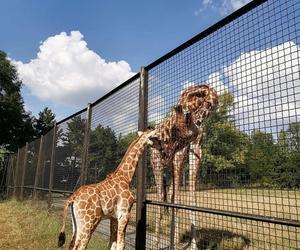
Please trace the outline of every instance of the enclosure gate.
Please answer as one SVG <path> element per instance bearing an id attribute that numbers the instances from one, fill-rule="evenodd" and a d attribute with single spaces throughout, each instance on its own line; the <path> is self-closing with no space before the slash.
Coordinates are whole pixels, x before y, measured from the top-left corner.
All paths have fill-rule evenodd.
<path id="1" fill-rule="evenodd" d="M 167 117 L 185 88 L 205 83 L 217 91 L 219 102 L 217 109 L 203 123 L 204 133 L 201 143 L 202 153 L 197 156 L 201 161 L 195 187 L 190 186 L 195 182 L 191 178 L 194 167 L 193 160 L 196 156 L 191 146 L 185 153 L 178 197 L 172 197 L 172 168 L 161 167 L 160 175 L 151 168 L 149 151 L 144 154 L 131 187 L 138 197 L 133 209 L 131 222 L 128 228 L 127 245 L 142 249 L 299 249 L 300 243 L 300 46 L 300 0 L 256 0 L 251 2 L 159 59 L 144 68 L 137 74 L 86 108 L 57 123 L 54 128 L 40 138 L 26 144 L 10 157 L 6 180 L 7 194 L 21 198 L 47 199 L 50 208 L 54 205 L 61 206 L 64 198 L 61 194 L 71 193 L 81 185 L 103 180 L 108 173 L 113 171 L 136 136 L 136 130 L 143 130 L 149 125 L 157 125 Z M 226 12 L 234 1 L 214 5 L 213 11 Z M 157 193 L 162 187 L 168 194 L 163 197 Z M 198 14 L 210 7 L 208 2 Z M 158 177 L 163 185 L 158 187 Z"/>

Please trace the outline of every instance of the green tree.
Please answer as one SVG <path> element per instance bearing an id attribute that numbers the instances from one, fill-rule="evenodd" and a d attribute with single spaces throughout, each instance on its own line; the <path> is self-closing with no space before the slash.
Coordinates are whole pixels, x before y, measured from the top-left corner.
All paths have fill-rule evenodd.
<path id="1" fill-rule="evenodd" d="M 80 158 L 83 152 L 84 136 L 85 132 L 86 120 L 81 118 L 80 116 L 76 116 L 71 119 L 71 121 L 67 123 L 67 129 L 63 136 L 63 144 L 69 148 L 70 152 L 69 151 L 69 156 L 73 156 L 77 158 Z"/>
<path id="2" fill-rule="evenodd" d="M 78 179 L 80 175 L 81 157 L 82 157 L 84 140 L 85 126 L 86 120 L 81 118 L 80 116 L 75 116 L 70 120 L 65 123 L 59 125 L 57 134 L 58 140 L 57 138 L 56 161 L 56 167 L 60 169 L 58 170 L 60 177 L 56 179 L 56 185 L 61 189 L 68 189 L 72 190 L 78 183 Z"/>
<path id="3" fill-rule="evenodd" d="M 117 140 L 118 146 L 118 156 L 117 163 L 119 163 L 123 157 L 131 143 L 136 139 L 137 139 L 138 135 L 137 132 L 131 132 L 133 133 L 129 133 L 123 136 L 122 134 L 119 134 L 119 136 Z"/>
<path id="4" fill-rule="evenodd" d="M 300 122 L 295 122 L 290 124 L 287 131 L 288 135 L 288 139 L 289 148 L 294 151 L 296 152 L 300 152 Z"/>
<path id="5" fill-rule="evenodd" d="M 300 188 L 300 162 L 299 139 L 299 133 L 300 123 L 291 123 L 286 131 L 282 130 L 279 134 L 278 138 L 278 142 L 276 145 L 277 152 L 274 156 L 276 160 L 276 163 L 273 175 L 273 180 L 275 185 L 280 187 L 289 188 Z"/>
<path id="6" fill-rule="evenodd" d="M 1 126 L 0 135 L 0 147 L 4 147 L 8 150 L 16 151 L 19 146 L 23 145 L 26 141 L 30 141 L 34 135 L 34 130 L 32 124 L 33 120 L 29 113 L 25 112 L 23 100 L 21 96 L 20 91 L 22 83 L 18 77 L 17 71 L 16 69 L 7 58 L 6 54 L 0 50 L 0 128 Z"/>
<path id="7" fill-rule="evenodd" d="M 118 143 L 114 131 L 109 127 L 104 127 L 100 124 L 91 132 L 91 136 L 89 152 L 89 160 L 90 164 L 89 165 L 90 170 L 89 177 L 90 175 L 89 182 L 93 182 L 104 179 L 108 173 L 112 172 L 116 167 L 119 160 L 119 156 L 120 152 Z"/>
<path id="8" fill-rule="evenodd" d="M 251 143 L 249 147 L 249 153 L 247 159 L 250 171 L 251 178 L 251 182 L 256 184 L 263 185 L 273 185 L 273 176 L 276 163 L 276 159 L 277 149 L 274 143 L 272 134 L 264 132 L 258 130 L 254 130 L 251 135 Z"/>
<path id="9" fill-rule="evenodd" d="M 232 121 L 231 111 L 234 107 L 233 102 L 233 96 L 230 92 L 226 92 L 219 97 L 219 102 L 217 110 L 205 121 L 205 135 L 202 142 L 203 154 L 203 161 L 201 171 L 202 177 L 205 177 L 205 181 L 220 186 L 228 186 L 244 184 L 248 181 L 248 173 L 246 167 L 246 157 L 248 149 L 249 140 L 248 136 L 237 128 Z"/>
<path id="10" fill-rule="evenodd" d="M 55 114 L 47 107 L 45 108 L 39 112 L 38 117 L 35 121 L 34 127 L 35 131 L 36 137 L 40 137 L 40 136 L 45 134 L 54 126 L 55 120 Z"/>

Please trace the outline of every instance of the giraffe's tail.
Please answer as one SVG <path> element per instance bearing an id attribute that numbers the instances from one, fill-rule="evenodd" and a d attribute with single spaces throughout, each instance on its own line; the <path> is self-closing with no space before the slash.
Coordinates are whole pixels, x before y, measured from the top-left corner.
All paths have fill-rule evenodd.
<path id="1" fill-rule="evenodd" d="M 60 232 L 58 239 L 58 247 L 62 247 L 64 245 L 65 241 L 65 228 L 67 217 L 68 208 L 73 202 L 72 196 L 70 197 L 66 200 L 64 205 L 63 220 L 63 225 Z"/>

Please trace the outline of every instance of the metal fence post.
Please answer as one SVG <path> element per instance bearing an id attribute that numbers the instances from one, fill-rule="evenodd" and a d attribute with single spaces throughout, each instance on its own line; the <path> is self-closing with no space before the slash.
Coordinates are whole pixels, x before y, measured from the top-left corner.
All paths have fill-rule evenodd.
<path id="1" fill-rule="evenodd" d="M 137 169 L 137 190 L 136 213 L 136 224 L 137 222 L 136 231 L 136 244 L 135 249 L 146 249 L 146 215 L 145 192 L 145 180 L 146 156 L 146 152 L 144 152 L 140 161 L 139 160 L 139 165 Z M 144 131 L 147 125 L 147 117 L 148 95 L 148 73 L 143 66 L 140 72 L 139 102 L 139 112 L 138 131 Z"/>
<path id="2" fill-rule="evenodd" d="M 20 200 L 23 200 L 24 196 L 24 185 L 25 179 L 26 169 L 28 157 L 28 141 L 25 146 L 25 149 L 23 162 L 22 166 L 23 164 L 22 174 L 21 183 L 20 196 Z"/>
<path id="3" fill-rule="evenodd" d="M 87 178 L 87 171 L 88 159 L 88 155 L 90 139 L 91 120 L 92 111 L 91 104 L 92 103 L 88 103 L 87 109 L 87 113 L 85 131 L 84 140 L 82 156 L 81 170 L 80 179 L 80 184 L 81 186 L 85 184 L 86 184 Z"/>
<path id="4" fill-rule="evenodd" d="M 39 181 L 39 175 L 42 163 L 43 153 L 43 141 L 44 139 L 43 134 L 40 139 L 39 151 L 38 156 L 37 166 L 35 176 L 34 188 L 33 193 L 33 199 L 37 199 L 37 191 L 36 189 L 38 185 Z"/>
<path id="5" fill-rule="evenodd" d="M 51 163 L 50 168 L 49 183 L 48 200 L 48 209 L 52 208 L 51 207 L 53 198 L 52 198 L 53 180 L 54 173 L 55 161 L 56 146 L 57 140 L 57 126 L 56 121 L 53 128 L 53 135 L 51 151 Z"/>
<path id="6" fill-rule="evenodd" d="M 17 184 L 19 172 L 20 158 L 20 150 L 21 152 L 20 148 L 18 148 L 17 157 L 15 172 L 14 181 L 14 185 L 13 196 L 16 196 L 17 188 Z"/>

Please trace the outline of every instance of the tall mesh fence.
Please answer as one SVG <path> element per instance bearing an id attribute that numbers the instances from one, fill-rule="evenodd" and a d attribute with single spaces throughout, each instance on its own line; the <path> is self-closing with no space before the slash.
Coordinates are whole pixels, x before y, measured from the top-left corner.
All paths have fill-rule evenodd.
<path id="1" fill-rule="evenodd" d="M 29 187 L 34 187 L 35 183 L 35 178 L 37 167 L 38 162 L 38 158 L 40 143 L 40 138 L 38 139 L 33 141 L 28 144 L 27 158 L 27 162 L 25 166 L 26 167 L 25 172 L 24 182 L 24 186 Z M 32 194 L 33 189 L 29 188 L 25 188 L 24 193 L 25 197 L 33 195 Z"/>
<path id="2" fill-rule="evenodd" d="M 256 0 L 145 68 L 147 72 L 147 89 L 144 97 L 147 102 L 147 125 L 154 126 L 163 140 L 160 150 L 148 148 L 144 165 L 146 180 L 146 249 L 297 249 L 300 244 L 300 164 L 300 72 L 300 1 L 273 0 L 265 1 Z M 84 110 L 57 124 L 55 136 L 53 129 L 41 138 L 29 143 L 10 157 L 7 173 L 7 195 L 46 198 L 46 192 L 69 194 L 84 184 L 100 182 L 116 169 L 132 141 L 137 138 L 140 104 L 140 73 Z M 213 111 L 208 104 L 201 106 L 205 100 L 205 91 L 186 96 L 185 102 L 198 102 L 199 110 L 190 112 L 182 103 L 178 105 L 180 97 L 193 86 L 199 86 L 204 84 L 217 92 L 219 102 Z M 126 237 L 128 247 L 134 246 L 136 229 L 135 213 L 138 206 L 133 206 Z M 134 194 L 144 191 L 137 189 L 137 181 L 135 177 L 130 184 Z M 109 235 L 109 223 L 101 223 L 101 233 Z M 52 203 L 61 206 L 65 197 L 60 195 Z M 184 120 L 180 127 L 174 126 L 173 119 L 177 122 Z M 205 116 L 204 109 L 209 109 L 209 116 Z M 185 139 L 183 132 L 189 134 Z"/>
<path id="3" fill-rule="evenodd" d="M 169 213 L 164 211 L 168 204 L 163 207 L 150 205 L 147 215 L 149 248 L 154 249 L 171 246 L 180 249 L 187 246 L 202 249 L 242 249 L 248 247 L 252 249 L 296 249 L 299 244 L 300 231 L 297 227 L 282 225 L 281 220 L 299 221 L 300 212 L 299 207 L 299 130 L 300 98 L 299 31 L 299 1 L 268 1 L 234 20 L 149 70 L 149 121 L 158 124 L 164 123 L 164 118 L 172 115 L 171 107 L 176 104 L 182 92 L 190 86 L 207 83 L 217 91 L 219 98 L 218 109 L 203 123 L 202 155 L 195 155 L 191 145 L 186 145 L 183 151 L 184 159 L 175 158 L 173 165 L 161 170 L 159 165 L 155 165 L 153 170 L 155 178 L 148 179 L 148 200 L 164 202 L 167 198 L 169 203 L 198 207 L 197 212 L 185 209 L 169 208 Z M 172 167 L 181 168 L 179 189 L 173 202 L 172 197 L 173 192 Z M 279 221 L 272 223 L 260 223 L 255 220 L 255 216 L 273 218 Z M 170 193 L 164 198 L 158 185 L 166 185 Z M 195 175 L 195 160 L 195 156 L 200 158 L 201 166 Z M 213 215 L 204 211 L 222 211 L 221 215 Z M 237 219 L 238 213 L 248 219 Z M 197 187 L 192 189 L 195 181 Z M 163 176 L 162 182 L 158 175 Z"/>
<path id="4" fill-rule="evenodd" d="M 138 110 L 138 104 L 139 78 L 129 83 L 123 88 L 102 101 L 92 106 L 91 130 L 89 148 L 89 159 L 87 179 L 87 183 L 93 183 L 99 181 L 104 180 L 107 174 L 112 173 L 120 162 L 127 148 L 132 141 L 137 138 Z"/>
<path id="5" fill-rule="evenodd" d="M 15 171 L 16 159 L 16 154 L 12 154 L 9 159 L 9 161 L 7 173 L 7 180 L 6 185 L 7 183 L 7 195 L 10 196 L 13 194 L 14 180 Z"/>
<path id="6" fill-rule="evenodd" d="M 72 191 L 80 186 L 80 174 L 82 162 L 83 149 L 85 132 L 86 122 L 86 112 L 83 112 L 61 123 L 57 127 L 57 137 L 55 157 L 53 185 L 53 189 L 59 190 Z"/>
<path id="7" fill-rule="evenodd" d="M 53 134 L 54 130 L 52 128 L 49 132 L 44 135 L 43 134 L 43 139 L 39 141 L 38 151 L 36 151 L 36 157 L 37 155 L 35 173 L 32 173 L 34 177 L 34 187 L 36 190 L 36 196 L 39 196 L 39 198 L 45 198 L 48 192 L 49 186 L 50 177 L 51 159 L 52 152 Z"/>

